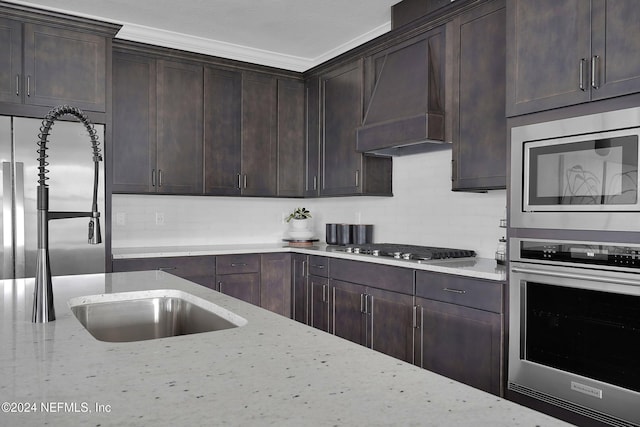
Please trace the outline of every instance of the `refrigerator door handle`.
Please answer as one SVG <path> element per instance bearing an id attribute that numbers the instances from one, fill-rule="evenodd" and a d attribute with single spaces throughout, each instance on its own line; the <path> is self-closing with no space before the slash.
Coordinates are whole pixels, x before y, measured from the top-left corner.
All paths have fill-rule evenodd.
<path id="1" fill-rule="evenodd" d="M 13 278 L 13 233 L 12 190 L 12 170 L 10 162 L 2 162 L 2 195 L 5 195 L 2 198 L 2 231 L 3 257 L 2 274 L 0 279 L 4 279 Z"/>
<path id="2" fill-rule="evenodd" d="M 26 273 L 25 268 L 26 264 L 25 255 L 26 236 L 25 231 L 25 206 L 24 183 L 24 162 L 15 162 L 15 192 L 14 207 L 15 245 L 15 272 L 16 278 L 26 277 Z"/>

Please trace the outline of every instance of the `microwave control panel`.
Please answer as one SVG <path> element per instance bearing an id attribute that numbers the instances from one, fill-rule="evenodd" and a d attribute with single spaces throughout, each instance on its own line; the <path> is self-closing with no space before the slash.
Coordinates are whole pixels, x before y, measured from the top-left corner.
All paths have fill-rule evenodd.
<path id="1" fill-rule="evenodd" d="M 606 244 L 578 243 L 535 241 L 529 241 L 525 240 L 520 242 L 519 252 L 521 260 L 537 260 L 586 265 L 620 267 L 640 269 L 640 246 L 626 246 Z"/>

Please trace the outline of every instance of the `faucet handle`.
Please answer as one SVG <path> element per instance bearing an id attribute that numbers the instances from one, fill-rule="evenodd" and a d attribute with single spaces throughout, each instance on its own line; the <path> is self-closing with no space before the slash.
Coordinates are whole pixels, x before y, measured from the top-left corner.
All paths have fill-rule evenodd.
<path id="1" fill-rule="evenodd" d="M 102 243 L 102 240 L 100 226 L 99 217 L 95 216 L 90 219 L 88 229 L 88 244 L 98 244 Z M 99 215 L 99 213 L 96 214 Z"/>

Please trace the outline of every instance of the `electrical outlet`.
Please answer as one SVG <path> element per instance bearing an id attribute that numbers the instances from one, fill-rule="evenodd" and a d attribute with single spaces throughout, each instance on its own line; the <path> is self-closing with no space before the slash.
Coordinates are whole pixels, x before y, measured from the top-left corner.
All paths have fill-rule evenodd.
<path id="1" fill-rule="evenodd" d="M 165 218 L 164 217 L 164 213 L 160 212 L 156 212 L 155 217 L 155 219 L 156 225 L 160 225 L 158 226 L 164 225 Z"/>
<path id="2" fill-rule="evenodd" d="M 116 215 L 116 225 L 119 226 L 125 226 L 126 224 L 126 213 L 124 212 L 117 212 Z"/>

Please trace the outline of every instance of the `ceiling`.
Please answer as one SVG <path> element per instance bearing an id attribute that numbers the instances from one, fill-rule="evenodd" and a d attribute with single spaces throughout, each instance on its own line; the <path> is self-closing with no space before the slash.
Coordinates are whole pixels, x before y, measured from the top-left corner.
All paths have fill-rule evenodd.
<path id="1" fill-rule="evenodd" d="M 391 18 L 391 6 L 400 0 L 141 0 L 40 0 L 22 1 L 10 0 L 10 2 L 124 25 L 116 38 L 147 43 L 244 61 L 296 71 L 304 71 L 389 31 Z"/>

